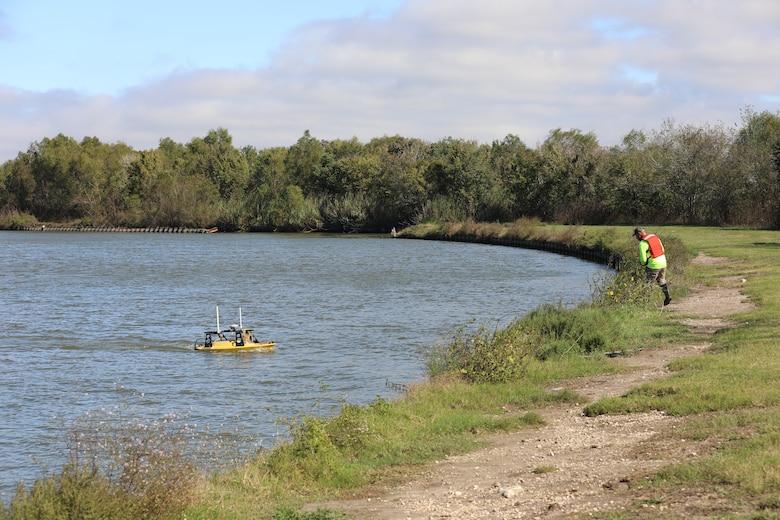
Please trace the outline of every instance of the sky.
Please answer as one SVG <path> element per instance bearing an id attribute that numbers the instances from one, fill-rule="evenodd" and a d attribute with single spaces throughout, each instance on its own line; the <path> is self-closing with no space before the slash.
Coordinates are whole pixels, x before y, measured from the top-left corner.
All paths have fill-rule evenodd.
<path id="1" fill-rule="evenodd" d="M 362 143 L 388 134 L 433 141 L 449 137 L 491 143 L 512 134 L 535 148 L 556 128 L 594 133 L 603 146 L 617 145 L 632 129 L 651 133 L 670 120 L 677 124 L 741 126 L 744 110 L 780 112 L 780 1 L 771 0 L 222 0 L 213 3 L 194 0 L 0 0 L 0 164 L 43 139 L 61 134 L 77 139 L 96 137 L 103 143 L 123 142 L 138 150 L 154 149 L 164 137 L 184 144 L 217 128 L 227 129 L 237 147 L 250 145 L 260 149 L 292 145 L 308 130 L 314 138 L 326 140 L 358 138 Z"/>

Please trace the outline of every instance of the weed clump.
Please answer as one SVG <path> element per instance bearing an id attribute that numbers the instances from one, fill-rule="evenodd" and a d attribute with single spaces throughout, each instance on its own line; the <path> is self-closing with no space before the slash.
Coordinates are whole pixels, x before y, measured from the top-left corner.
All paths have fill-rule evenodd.
<path id="1" fill-rule="evenodd" d="M 168 416 L 156 421 L 138 420 L 119 412 L 100 410 L 85 414 L 73 422 L 67 438 L 67 458 L 60 471 L 46 474 L 39 478 L 29 488 L 19 484 L 8 508 L 0 509 L 0 520 L 81 518 L 114 520 L 177 517 L 197 499 L 199 474 L 197 449 L 193 446 L 194 433 L 191 427 L 174 416 Z"/>
<path id="2" fill-rule="evenodd" d="M 451 372 L 459 375 L 466 380 L 475 383 L 493 383 L 517 380 L 523 376 L 527 362 L 527 358 L 532 355 L 533 349 L 529 348 L 533 339 L 515 323 L 502 330 L 491 330 L 484 326 L 474 333 L 469 333 L 462 329 L 457 330 L 448 343 L 431 347 L 425 354 L 428 373 L 432 378 Z"/>
<path id="3" fill-rule="evenodd" d="M 460 328 L 447 343 L 433 346 L 424 353 L 428 372 L 431 378 L 453 372 L 471 383 L 494 383 L 515 382 L 524 378 L 531 363 L 572 356 L 587 356 L 612 351 L 622 351 L 627 348 L 624 334 L 625 328 L 622 318 L 597 306 L 587 305 L 574 309 L 568 309 L 559 304 L 542 306 L 514 321 L 505 328 L 493 330 L 483 326 L 472 334 Z"/>

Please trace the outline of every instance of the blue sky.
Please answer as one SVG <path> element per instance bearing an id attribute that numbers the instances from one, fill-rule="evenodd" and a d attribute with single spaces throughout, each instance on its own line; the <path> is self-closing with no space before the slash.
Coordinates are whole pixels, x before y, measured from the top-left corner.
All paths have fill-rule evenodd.
<path id="1" fill-rule="evenodd" d="M 433 141 L 450 136 L 488 143 L 514 133 L 530 146 L 538 145 L 555 127 L 594 132 L 603 145 L 617 144 L 630 130 L 656 131 L 667 119 L 682 124 L 739 124 L 741 110 L 748 106 L 758 111 L 780 109 L 780 73 L 776 49 L 780 48 L 780 3 L 775 0 L 480 0 L 308 0 L 270 1 L 96 0 L 0 0 L 0 162 L 14 157 L 33 142 L 62 133 L 77 139 L 92 135 L 104 142 L 124 142 L 137 149 L 153 148 L 166 136 L 183 143 L 219 127 L 228 129 L 236 146 L 291 146 L 306 130 L 319 139 L 371 138 L 397 134 Z"/>
<path id="2" fill-rule="evenodd" d="M 40 91 L 59 88 L 74 89 L 84 94 L 120 94 L 125 88 L 158 80 L 175 71 L 182 72 L 204 68 L 249 70 L 268 65 L 273 53 L 297 27 L 313 22 L 355 17 L 367 19 L 388 16 L 402 4 L 402 0 L 344 0 L 332 2 L 320 0 L 299 0 L 276 2 L 241 0 L 221 0 L 217 2 L 174 0 L 123 0 L 112 2 L 101 0 L 71 0 L 67 2 L 30 0 L 0 0 L 3 25 L 3 80 L 16 87 Z"/>

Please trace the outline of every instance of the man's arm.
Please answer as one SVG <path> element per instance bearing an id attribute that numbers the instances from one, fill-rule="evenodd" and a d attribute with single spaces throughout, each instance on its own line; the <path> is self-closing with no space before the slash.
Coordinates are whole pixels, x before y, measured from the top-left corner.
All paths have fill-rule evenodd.
<path id="1" fill-rule="evenodd" d="M 644 266 L 646 266 L 649 259 L 649 245 L 646 240 L 642 240 L 639 244 L 639 251 L 640 263 Z"/>

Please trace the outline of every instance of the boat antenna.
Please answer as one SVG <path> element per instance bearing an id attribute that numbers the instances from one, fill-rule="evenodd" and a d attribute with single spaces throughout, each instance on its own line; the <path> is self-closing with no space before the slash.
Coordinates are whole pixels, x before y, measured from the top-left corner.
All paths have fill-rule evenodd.
<path id="1" fill-rule="evenodd" d="M 216 321 L 217 333 L 220 333 L 221 331 L 219 321 L 219 313 L 218 306 L 216 306 Z"/>
<path id="2" fill-rule="evenodd" d="M 242 320 L 241 306 L 240 308 L 239 306 L 239 328 L 242 329 L 243 329 Z"/>

